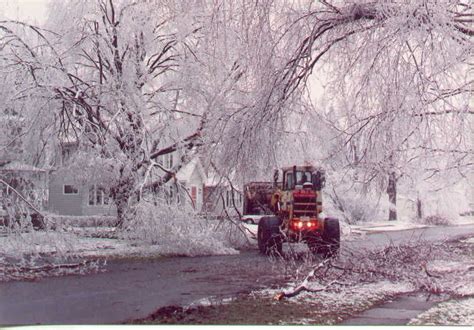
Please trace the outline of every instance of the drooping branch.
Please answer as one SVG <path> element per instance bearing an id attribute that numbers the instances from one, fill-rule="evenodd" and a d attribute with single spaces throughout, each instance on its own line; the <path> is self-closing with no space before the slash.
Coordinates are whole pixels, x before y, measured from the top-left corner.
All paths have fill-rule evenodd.
<path id="1" fill-rule="evenodd" d="M 423 7 L 408 13 L 400 4 L 383 5 L 377 2 L 364 3 L 338 7 L 323 0 L 324 9 L 316 10 L 304 16 L 304 20 L 312 27 L 308 35 L 302 40 L 285 66 L 278 79 L 273 83 L 275 87 L 271 91 L 274 97 L 282 101 L 288 100 L 292 94 L 296 92 L 306 80 L 322 57 L 328 53 L 333 46 L 354 35 L 363 33 L 371 29 L 382 29 L 390 18 L 401 16 L 412 15 L 419 25 L 410 28 L 414 29 L 419 28 L 423 29 L 422 25 L 431 26 L 437 25 L 433 20 L 428 10 Z M 451 26 L 464 35 L 472 36 L 474 31 L 462 25 L 466 21 L 465 17 L 461 22 L 453 12 Z M 269 106 L 279 106 L 285 104 L 280 102 L 273 103 L 269 102 Z M 370 26 L 363 22 L 373 22 Z M 471 12 L 469 20 L 474 16 Z M 446 28 L 450 27 L 449 22 Z"/>
<path id="2" fill-rule="evenodd" d="M 199 146 L 202 144 L 199 140 L 201 136 L 201 133 L 198 129 L 198 131 L 192 134 L 180 141 L 159 150 L 153 151 L 150 155 L 150 159 L 155 159 L 160 156 L 174 152 L 181 148 L 190 149 L 194 147 Z"/>

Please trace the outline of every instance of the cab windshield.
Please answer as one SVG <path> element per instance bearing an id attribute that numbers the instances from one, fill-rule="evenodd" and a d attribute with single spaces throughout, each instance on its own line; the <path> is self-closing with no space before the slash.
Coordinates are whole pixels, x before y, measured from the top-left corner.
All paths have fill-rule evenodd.
<path id="1" fill-rule="evenodd" d="M 296 174 L 296 181 L 297 185 L 302 185 L 307 182 L 311 183 L 311 172 L 307 171 L 303 172 L 304 171 L 297 171 Z"/>
<path id="2" fill-rule="evenodd" d="M 290 170 L 284 173 L 284 177 L 283 190 L 293 190 L 297 186 L 303 186 L 307 182 L 312 184 L 312 190 L 319 191 L 324 187 L 325 183 L 325 178 L 324 171 L 320 170 L 317 170 L 313 172 L 300 170 L 295 172 Z"/>
<path id="3" fill-rule="evenodd" d="M 294 176 L 292 171 L 290 171 L 285 173 L 285 190 L 290 190 L 294 189 L 296 185 L 302 185 L 307 182 L 312 183 L 312 173 L 309 171 L 296 171 L 296 175 Z M 296 177 L 296 182 L 294 181 L 295 179 Z"/>

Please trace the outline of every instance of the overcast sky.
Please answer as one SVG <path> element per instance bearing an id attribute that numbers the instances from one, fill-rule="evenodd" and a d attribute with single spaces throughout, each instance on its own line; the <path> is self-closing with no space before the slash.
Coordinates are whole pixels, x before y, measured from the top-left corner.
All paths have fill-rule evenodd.
<path id="1" fill-rule="evenodd" d="M 47 5 L 50 0 L 0 0 L 0 17 L 10 19 L 26 21 L 30 23 L 42 24 L 45 20 L 47 12 Z M 56 1 L 61 1 L 59 0 L 53 0 Z"/>

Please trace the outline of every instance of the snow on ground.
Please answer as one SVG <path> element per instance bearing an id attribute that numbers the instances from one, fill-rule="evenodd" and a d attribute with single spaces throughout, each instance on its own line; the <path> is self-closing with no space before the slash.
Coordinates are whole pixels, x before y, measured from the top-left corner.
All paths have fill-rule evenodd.
<path id="1" fill-rule="evenodd" d="M 395 283 L 388 281 L 381 281 L 376 283 L 362 284 L 349 287 L 336 291 L 323 291 L 316 293 L 304 292 L 294 297 L 288 299 L 288 301 L 294 304 L 296 309 L 298 304 L 309 305 L 314 305 L 314 314 L 303 319 L 290 320 L 290 324 L 309 324 L 321 321 L 321 319 L 326 320 L 327 324 L 334 324 L 342 321 L 343 317 L 349 315 L 368 309 L 374 305 L 397 295 L 414 292 L 415 288 L 410 283 Z M 281 292 L 281 288 L 254 292 L 254 296 L 270 298 L 274 297 Z M 284 291 L 291 291 L 295 286 L 288 286 Z M 323 313 L 324 317 L 320 317 Z"/>
<path id="2" fill-rule="evenodd" d="M 465 272 L 469 270 L 474 268 L 474 261 L 470 263 L 461 262 L 457 261 L 441 260 L 437 260 L 430 262 L 427 266 L 428 271 L 432 272 L 441 273 L 447 273 L 463 271 Z"/>
<path id="3" fill-rule="evenodd" d="M 0 237 L 0 255 L 7 257 L 20 259 L 23 255 L 36 254 L 51 254 L 67 256 L 99 257 L 118 256 L 131 256 L 144 253 L 151 254 L 158 253 L 158 247 L 148 246 L 133 246 L 128 242 L 123 240 L 103 238 L 97 238 L 81 236 L 74 233 L 60 232 L 30 232 Z"/>
<path id="4" fill-rule="evenodd" d="M 69 232 L 42 232 L 38 231 L 12 234 L 0 236 L 0 256 L 4 258 L 20 259 L 27 255 L 45 254 L 66 257 L 86 257 L 90 258 L 113 257 L 154 256 L 176 254 L 176 252 L 171 251 L 169 246 L 163 246 L 159 244 L 142 244 L 132 241 L 113 238 L 92 237 L 83 235 L 86 231 L 89 235 L 94 230 L 90 229 L 85 231 L 84 228 L 76 229 L 71 228 Z M 224 254 L 237 254 L 238 250 L 228 249 L 226 250 L 216 250 L 211 253 L 215 255 Z M 107 228 L 100 228 L 98 236 L 102 232 L 113 232 L 113 229 Z"/>
<path id="5" fill-rule="evenodd" d="M 116 234 L 115 228 L 107 227 L 85 227 L 69 226 L 56 231 L 38 231 L 19 233 L 0 232 L 0 260 L 11 260 L 20 260 L 26 256 L 48 256 L 52 260 L 64 260 L 70 257 L 79 258 L 132 257 L 140 256 L 147 257 L 165 255 L 189 255 L 190 251 L 195 255 L 203 255 L 236 254 L 240 252 L 229 246 L 224 249 L 208 244 L 203 249 L 196 243 L 184 251 L 181 245 L 174 247 L 164 243 L 160 245 L 160 241 L 154 242 L 131 240 Z M 421 225 L 397 221 L 393 222 L 382 222 L 366 223 L 355 226 L 342 225 L 343 239 L 348 240 L 356 238 L 360 234 L 364 235 L 373 232 L 400 230 L 422 227 Z M 442 273 L 450 270 L 454 267 L 473 267 L 473 265 L 461 265 L 448 261 L 440 261 L 439 263 L 429 265 L 430 269 L 435 272 Z M 242 223 L 243 228 L 251 244 L 255 247 L 257 235 L 258 225 Z M 458 288 L 461 295 L 470 295 L 474 290 L 474 284 L 469 287 Z M 459 223 L 465 224 L 472 221 L 474 217 L 463 217 Z M 298 249 L 298 245 L 292 244 L 291 249 Z M 474 242 L 474 238 L 470 238 L 469 242 Z M 181 244 L 187 240 L 181 239 Z M 306 249 L 304 243 L 301 249 Z"/>
<path id="6" fill-rule="evenodd" d="M 420 228 L 424 228 L 428 226 L 414 223 L 399 221 L 382 221 L 380 222 L 370 222 L 364 223 L 360 225 L 350 225 L 350 229 L 352 233 L 371 232 L 379 232 L 396 231 L 413 229 Z"/>
<path id="7" fill-rule="evenodd" d="M 471 244 L 474 244 L 474 237 L 470 237 L 472 238 L 469 238 L 465 240 L 461 241 L 463 242 Z"/>
<path id="8" fill-rule="evenodd" d="M 383 221 L 367 222 L 361 223 L 357 225 L 353 225 L 341 224 L 342 234 L 344 238 L 349 238 L 353 235 L 359 235 L 361 234 L 372 233 L 394 231 L 398 231 L 414 229 L 421 228 L 432 227 L 432 225 L 422 224 L 407 220 L 406 218 L 401 220 L 391 221 Z M 469 225 L 474 224 L 474 216 L 461 216 L 456 219 L 451 221 L 450 225 L 454 226 L 461 225 Z"/>
<path id="9" fill-rule="evenodd" d="M 471 298 L 459 300 L 452 300 L 445 302 L 443 302 L 422 313 L 408 323 L 408 325 L 465 325 L 474 326 L 474 298 Z"/>
<path id="10" fill-rule="evenodd" d="M 257 239 L 258 225 L 254 224 L 250 224 L 244 223 L 242 225 L 245 229 L 247 231 L 247 235 L 249 239 Z"/>
<path id="11" fill-rule="evenodd" d="M 459 217 L 451 223 L 454 225 L 467 225 L 474 224 L 474 216 L 463 216 Z"/>
<path id="12" fill-rule="evenodd" d="M 459 296 L 467 297 L 468 296 L 474 296 L 474 273 L 471 271 L 474 270 L 474 260 L 466 261 L 435 260 L 428 263 L 426 267 L 428 271 L 436 276 L 443 276 L 451 273 L 455 273 L 462 274 L 462 282 L 455 279 L 444 284 L 444 285 L 449 287 L 452 292 Z"/>
<path id="13" fill-rule="evenodd" d="M 354 303 L 352 304 L 363 303 L 378 298 L 389 295 L 393 295 L 412 292 L 416 289 L 411 284 L 407 283 L 396 283 L 388 281 L 382 281 L 374 283 L 362 284 L 343 289 L 336 292 L 325 291 L 317 292 L 319 293 L 304 292 L 297 296 L 289 299 L 296 301 L 311 303 L 316 297 L 325 304 L 332 306 L 341 306 L 347 303 Z M 275 295 L 282 290 L 267 290 L 261 292 L 268 295 L 273 294 Z M 286 292 L 294 290 L 296 286 L 292 285 L 282 291 Z M 311 289 L 318 289 L 318 287 L 311 287 Z"/>
<path id="14" fill-rule="evenodd" d="M 0 255 L 12 257 L 17 257 L 22 254 L 46 253 L 65 254 L 71 254 L 89 257 L 129 256 L 142 255 L 170 254 L 177 253 L 157 244 L 140 244 L 128 240 L 114 239 L 100 237 L 114 232 L 115 228 L 105 227 L 71 227 L 65 232 L 58 232 L 54 231 L 46 232 L 33 232 L 10 235 L 4 234 L 0 236 Z M 405 230 L 409 229 L 427 227 L 423 225 L 397 221 L 389 222 L 379 222 L 365 223 L 360 225 L 342 226 L 343 232 L 343 238 L 347 238 L 353 234 L 387 231 Z M 258 225 L 242 223 L 242 225 L 247 234 L 248 238 L 255 243 L 257 236 Z M 460 223 L 465 224 L 470 222 L 474 223 L 474 217 L 461 217 Z M 215 251 L 215 254 L 220 254 L 239 253 L 236 251 Z M 469 239 L 474 243 L 474 238 Z M 448 263 L 443 265 L 447 267 Z M 93 235 L 97 237 L 90 237 Z"/>

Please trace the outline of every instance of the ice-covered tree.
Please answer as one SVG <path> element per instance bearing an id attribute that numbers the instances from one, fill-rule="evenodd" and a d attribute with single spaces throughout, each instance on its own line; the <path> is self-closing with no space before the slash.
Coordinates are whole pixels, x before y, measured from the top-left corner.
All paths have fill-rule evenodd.
<path id="1" fill-rule="evenodd" d="M 351 164 L 359 168 L 359 177 L 367 182 L 374 174 L 389 187 L 393 187 L 408 156 L 417 151 L 458 150 L 436 144 L 435 135 L 457 132 L 458 141 L 465 140 L 468 133 L 464 124 L 472 115 L 468 102 L 471 83 L 467 72 L 472 51 L 471 35 L 472 8 L 468 2 L 420 1 L 267 1 L 257 2 L 246 0 L 227 2 L 194 1 L 185 3 L 164 1 L 135 2 L 111 0 L 99 0 L 95 2 L 70 1 L 54 5 L 47 31 L 30 27 L 36 34 L 36 43 L 17 41 L 14 48 L 8 41 L 22 23 L 2 22 L 3 48 L 11 65 L 22 65 L 29 70 L 36 87 L 50 91 L 58 105 L 58 118 L 63 135 L 78 141 L 112 175 L 109 181 L 121 220 L 147 178 L 147 184 L 157 186 L 173 177 L 174 169 L 156 177 L 150 174 L 160 165 L 155 161 L 158 156 L 180 149 L 183 157 L 197 145 L 205 145 L 202 151 L 212 163 L 230 172 L 249 173 L 251 177 L 278 162 L 276 155 L 283 142 L 297 130 L 293 119 L 313 92 L 310 82 L 316 75 L 321 78 L 326 104 L 314 101 L 314 109 L 323 120 L 327 113 L 322 109 L 337 109 L 332 119 L 338 134 L 339 145 L 354 153 Z M 304 130 L 320 130 L 317 124 Z M 327 143 L 323 135 L 320 144 Z"/>
<path id="2" fill-rule="evenodd" d="M 472 170 L 472 143 L 469 138 L 473 112 L 468 104 L 473 81 L 469 77 L 472 48 L 472 8 L 468 2 L 420 1 L 327 1 L 311 2 L 301 1 L 283 4 L 283 15 L 274 14 L 274 25 L 282 33 L 276 48 L 282 50 L 274 56 L 284 56 L 275 79 L 267 81 L 264 107 L 260 110 L 267 113 L 267 118 L 286 118 L 292 110 L 288 105 L 305 95 L 318 93 L 314 86 L 318 86 L 323 97 L 313 98 L 313 108 L 324 122 L 334 128 L 339 145 L 329 154 L 337 156 L 342 153 L 346 159 L 345 165 L 356 169 L 354 179 L 363 182 L 375 182 L 387 193 L 392 204 L 396 201 L 397 182 L 417 160 L 429 156 L 457 159 L 451 164 L 465 172 Z M 325 145 L 331 135 L 319 141 Z M 397 215 L 391 211 L 390 219 Z M 318 84 L 313 83 L 316 77 Z"/>
<path id="3" fill-rule="evenodd" d="M 34 83 L 30 88 L 47 92 L 56 102 L 56 109 L 50 109 L 56 114 L 60 138 L 78 143 L 79 151 L 76 155 L 80 169 L 81 159 L 93 167 L 95 162 L 104 172 L 118 211 L 119 224 L 125 220 L 131 201 L 135 199 L 144 186 L 160 186 L 174 176 L 182 162 L 176 162 L 176 168 L 168 169 L 157 176 L 150 175 L 158 168 L 164 170 L 156 160 L 160 156 L 180 150 L 184 162 L 188 151 L 198 144 L 202 124 L 195 115 L 202 109 L 188 108 L 182 91 L 184 84 L 181 75 L 177 73 L 182 64 L 193 57 L 193 39 L 198 29 L 189 13 L 195 7 L 164 1 L 140 2 L 112 1 L 91 2 L 71 1 L 53 4 L 46 30 L 28 26 L 30 30 L 35 32 L 36 42 L 23 40 L 17 31 L 25 24 L 17 22 L 3 22 L 4 44 L 8 65 L 13 67 L 20 65 L 28 67 Z M 17 42 L 14 46 L 6 40 L 16 38 Z"/>

